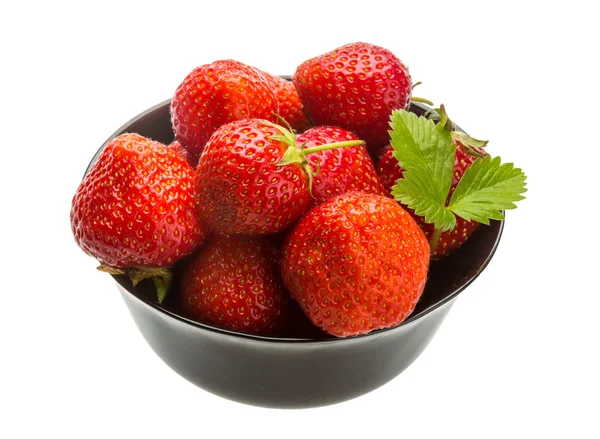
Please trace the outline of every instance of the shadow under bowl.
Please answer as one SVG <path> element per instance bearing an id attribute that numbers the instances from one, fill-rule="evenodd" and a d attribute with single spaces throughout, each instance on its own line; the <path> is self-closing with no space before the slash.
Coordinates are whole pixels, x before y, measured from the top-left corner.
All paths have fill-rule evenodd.
<path id="1" fill-rule="evenodd" d="M 183 317 L 177 306 L 177 291 L 170 291 L 164 303 L 158 304 L 151 286 L 144 282 L 134 288 L 125 276 L 114 276 L 123 298 L 135 322 L 146 341 L 160 358 L 177 373 L 202 389 L 230 400 L 257 406 L 277 408 L 305 408 L 329 405 L 354 398 L 371 391 L 392 380 L 408 367 L 424 350 L 438 329 L 459 294 L 473 282 L 489 263 L 498 245 L 504 225 L 504 221 L 492 221 L 490 226 L 480 226 L 466 243 L 449 257 L 431 262 L 426 288 L 412 315 L 400 325 L 361 336 L 339 339 L 335 338 L 311 339 L 261 337 L 219 329 L 198 323 Z M 170 119 L 170 101 L 167 100 L 147 110 L 131 120 L 114 133 L 99 150 L 87 169 L 87 173 L 108 141 L 125 132 L 134 132 L 166 144 L 172 143 L 174 137 Z M 422 115 L 429 108 L 415 102 L 410 110 Z"/>

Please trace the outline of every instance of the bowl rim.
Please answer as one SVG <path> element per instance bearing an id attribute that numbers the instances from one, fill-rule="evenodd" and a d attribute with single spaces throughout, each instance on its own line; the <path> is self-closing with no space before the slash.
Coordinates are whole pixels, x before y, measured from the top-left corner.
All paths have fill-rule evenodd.
<path id="1" fill-rule="evenodd" d="M 322 339 L 315 339 L 291 337 L 276 337 L 251 334 L 219 328 L 198 322 L 164 308 L 155 302 L 146 300 L 131 292 L 124 275 L 111 275 L 118 285 L 131 296 L 144 305 L 152 308 L 156 312 L 197 328 L 218 334 L 222 336 L 252 340 L 259 342 L 278 344 L 312 344 L 335 343 L 346 343 L 391 332 L 403 327 L 409 326 L 452 301 L 473 282 L 485 269 L 493 257 L 498 247 L 503 233 L 505 220 L 495 220 L 499 225 L 497 235 L 490 251 L 475 273 L 466 282 L 462 284 L 443 299 L 417 313 L 413 314 L 397 325 L 350 337 L 337 337 L 333 336 Z M 85 171 L 83 178 L 87 175 L 107 144 L 119 135 L 126 132 L 128 127 L 150 114 L 166 106 L 170 106 L 172 99 L 167 99 L 140 113 L 118 128 L 100 147 L 90 161 Z M 411 106 L 416 106 L 423 110 L 431 109 L 428 105 L 418 102 L 411 102 Z M 283 74 L 281 78 L 288 79 Z M 506 212 L 502 211 L 504 217 Z"/>

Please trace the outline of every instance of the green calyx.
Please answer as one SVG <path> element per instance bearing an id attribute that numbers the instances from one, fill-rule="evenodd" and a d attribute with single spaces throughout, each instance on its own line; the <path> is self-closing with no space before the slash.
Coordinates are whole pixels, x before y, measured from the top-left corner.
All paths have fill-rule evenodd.
<path id="1" fill-rule="evenodd" d="M 468 153 L 477 157 L 481 157 L 485 156 L 478 149 L 483 148 L 488 144 L 488 140 L 481 140 L 474 138 L 462 131 L 458 131 L 456 125 L 451 121 L 443 104 L 441 104 L 439 108 L 432 108 L 425 113 L 425 116 L 431 120 L 436 121 L 452 134 L 450 135 L 454 141 L 463 145 Z"/>
<path id="2" fill-rule="evenodd" d="M 134 287 L 143 280 L 148 279 L 152 279 L 155 286 L 158 302 L 162 303 L 172 283 L 173 274 L 170 267 L 151 268 L 145 267 L 128 267 L 124 268 L 118 267 L 113 267 L 102 263 L 97 269 L 100 271 L 108 273 L 112 275 L 127 275 L 130 279 Z"/>
<path id="3" fill-rule="evenodd" d="M 269 122 L 264 122 L 278 130 L 280 134 L 273 135 L 269 139 L 280 141 L 287 145 L 287 149 L 281 159 L 276 166 L 287 166 L 293 164 L 299 165 L 307 175 L 309 190 L 312 197 L 312 187 L 314 176 L 318 175 L 320 168 L 320 161 L 318 161 L 316 173 L 313 171 L 308 161 L 307 156 L 313 153 L 339 148 L 351 147 L 365 145 L 365 142 L 361 140 L 354 140 L 344 141 L 327 144 L 306 148 L 304 143 L 298 147 L 296 136 L 293 130 L 287 122 L 281 116 L 276 115 L 286 127 Z"/>

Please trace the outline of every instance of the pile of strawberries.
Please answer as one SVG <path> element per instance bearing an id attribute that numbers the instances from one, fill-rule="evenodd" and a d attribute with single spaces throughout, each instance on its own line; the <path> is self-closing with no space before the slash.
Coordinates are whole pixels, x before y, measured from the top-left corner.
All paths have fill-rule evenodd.
<path id="1" fill-rule="evenodd" d="M 392 189 L 406 171 L 390 142 L 390 114 L 410 108 L 413 85 L 408 69 L 395 55 L 382 47 L 354 42 L 300 64 L 290 82 L 234 60 L 222 60 L 195 68 L 176 89 L 170 108 L 175 141 L 168 146 L 131 132 L 110 140 L 72 199 L 71 226 L 78 246 L 101 263 L 100 269 L 109 273 L 130 275 L 133 283 L 152 278 L 161 302 L 172 284 L 187 317 L 219 328 L 270 336 L 286 336 L 306 316 L 316 328 L 337 337 L 352 336 L 399 324 L 411 313 L 424 290 L 430 259 L 444 256 L 467 240 L 479 222 L 458 217 L 453 228 L 439 231 L 427 221 L 429 215 L 393 199 Z M 450 192 L 454 191 L 466 169 L 477 159 L 487 155 L 481 147 L 485 144 L 456 131 L 443 111 L 433 111 L 426 122 L 444 127 L 456 150 Z"/>

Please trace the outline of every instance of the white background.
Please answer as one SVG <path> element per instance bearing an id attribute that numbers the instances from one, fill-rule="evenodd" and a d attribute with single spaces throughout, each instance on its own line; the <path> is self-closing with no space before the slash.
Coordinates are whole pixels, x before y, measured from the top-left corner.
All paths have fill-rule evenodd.
<path id="1" fill-rule="evenodd" d="M 600 437 L 597 415 L 600 395 L 598 249 L 599 102 L 598 29 L 592 1 L 504 2 L 332 2 L 306 0 L 301 2 L 195 2 L 187 5 L 169 1 L 159 5 L 93 2 L 4 2 L 0 9 L 1 214 L 2 281 L 1 285 L 0 438 L 157 437 L 231 437 L 262 438 L 349 437 L 466 438 Z M 422 81 L 417 94 L 446 104 L 452 118 L 476 137 L 490 139 L 489 151 L 523 168 L 529 176 L 527 199 L 508 214 L 504 237 L 492 264 L 459 299 L 426 351 L 398 378 L 370 394 L 340 405 L 300 411 L 266 410 L 229 402 L 194 387 L 163 364 L 142 339 L 110 277 L 95 271 L 96 262 L 82 253 L 74 243 L 69 226 L 70 202 L 90 158 L 110 134 L 141 111 L 172 96 L 177 85 L 194 66 L 232 57 L 276 74 L 291 74 L 303 60 L 358 40 L 388 47 L 408 65 L 415 81 Z"/>

